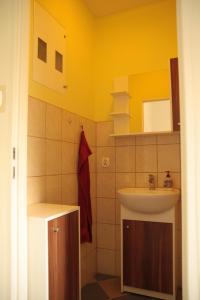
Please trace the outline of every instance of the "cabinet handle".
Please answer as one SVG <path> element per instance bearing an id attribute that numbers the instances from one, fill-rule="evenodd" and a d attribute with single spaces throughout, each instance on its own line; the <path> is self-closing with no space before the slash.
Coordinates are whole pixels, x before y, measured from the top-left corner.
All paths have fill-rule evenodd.
<path id="1" fill-rule="evenodd" d="M 59 228 L 57 227 L 53 227 L 53 232 L 57 232 L 55 233 L 59 232 Z"/>
<path id="2" fill-rule="evenodd" d="M 179 127 L 181 125 L 179 121 L 177 124 Z"/>
<path id="3" fill-rule="evenodd" d="M 130 226 L 128 225 L 126 225 L 126 229 L 130 229 Z"/>

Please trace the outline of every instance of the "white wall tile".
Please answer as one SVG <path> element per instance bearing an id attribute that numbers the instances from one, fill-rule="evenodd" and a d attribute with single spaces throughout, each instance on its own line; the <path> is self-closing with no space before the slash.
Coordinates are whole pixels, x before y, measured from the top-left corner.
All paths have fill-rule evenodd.
<path id="1" fill-rule="evenodd" d="M 158 145 L 158 172 L 163 172 L 168 170 L 172 172 L 180 172 L 180 145 L 178 144 L 172 144 L 170 145 Z"/>
<path id="2" fill-rule="evenodd" d="M 46 174 L 46 143 L 45 139 L 38 138 L 34 137 L 28 137 L 28 176 L 41 176 Z"/>
<path id="3" fill-rule="evenodd" d="M 45 202 L 46 200 L 46 176 L 40 176 L 38 177 L 28 177 L 27 182 L 27 192 L 28 204 L 39 203 Z"/>
<path id="4" fill-rule="evenodd" d="M 46 174 L 49 175 L 61 174 L 61 142 L 52 140 L 46 140 Z"/>
<path id="5" fill-rule="evenodd" d="M 62 174 L 76 173 L 77 171 L 77 159 L 75 156 L 75 144 L 67 142 L 62 142 Z"/>
<path id="6" fill-rule="evenodd" d="M 135 172 L 135 147 L 131 146 L 123 146 L 119 147 L 116 147 L 116 172 Z"/>
<path id="7" fill-rule="evenodd" d="M 53 203 L 57 204 L 61 203 L 61 176 L 59 175 L 55 175 L 53 176 L 46 176 L 46 202 L 49 203 Z"/>
<path id="8" fill-rule="evenodd" d="M 98 173 L 97 176 L 97 197 L 108 198 L 115 198 L 115 173 Z"/>
<path id="9" fill-rule="evenodd" d="M 115 142 L 114 137 L 110 137 L 110 133 L 111 135 L 113 132 L 113 123 L 112 121 L 109 121 L 105 122 L 98 122 L 97 125 L 97 146 L 114 146 L 115 144 Z"/>
<path id="10" fill-rule="evenodd" d="M 100 223 L 115 224 L 115 199 L 113 198 L 97 198 L 97 222 Z"/>
<path id="11" fill-rule="evenodd" d="M 77 176 L 74 174 L 69 174 L 65 175 L 62 175 L 62 203 L 65 204 L 71 205 L 79 203 L 78 202 L 78 187 Z"/>
<path id="12" fill-rule="evenodd" d="M 136 145 L 155 145 L 157 142 L 156 136 L 154 135 L 142 135 L 140 136 L 136 136 Z"/>
<path id="13" fill-rule="evenodd" d="M 28 135 L 30 136 L 41 137 L 45 137 L 46 125 L 46 104 L 43 102 L 31 97 L 29 97 L 28 108 Z"/>
<path id="14" fill-rule="evenodd" d="M 116 173 L 116 193 L 117 191 L 117 190 L 127 187 L 135 187 L 135 173 Z"/>
<path id="15" fill-rule="evenodd" d="M 100 248 L 114 250 L 115 248 L 115 225 L 109 224 L 105 224 L 97 223 L 97 247 Z"/>
<path id="16" fill-rule="evenodd" d="M 172 133 L 170 134 L 162 135 L 158 135 L 157 138 L 157 143 L 160 144 L 175 144 L 180 143 L 180 133 Z"/>
<path id="17" fill-rule="evenodd" d="M 97 249 L 97 272 L 100 273 L 112 275 L 115 275 L 115 251 L 111 250 L 103 249 Z"/>
<path id="18" fill-rule="evenodd" d="M 47 103 L 46 112 L 46 137 L 50 139 L 61 140 L 62 134 L 61 136 L 62 131 L 61 126 L 62 128 L 62 110 L 59 108 L 55 106 L 48 104 Z"/>
<path id="19" fill-rule="evenodd" d="M 115 140 L 115 145 L 118 146 L 128 146 L 135 145 L 135 136 L 124 136 L 120 137 L 116 137 Z"/>
<path id="20" fill-rule="evenodd" d="M 136 172 L 157 172 L 157 152 L 156 145 L 147 145 L 143 146 L 136 146 Z"/>
<path id="21" fill-rule="evenodd" d="M 62 140 L 65 141 L 74 143 L 75 141 L 75 134 L 76 120 L 75 115 L 67 111 L 63 110 L 62 111 Z"/>

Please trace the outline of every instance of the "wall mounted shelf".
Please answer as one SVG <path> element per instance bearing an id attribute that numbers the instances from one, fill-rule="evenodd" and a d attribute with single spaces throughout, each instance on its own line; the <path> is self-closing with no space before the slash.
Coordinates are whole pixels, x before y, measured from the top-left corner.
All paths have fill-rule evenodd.
<path id="1" fill-rule="evenodd" d="M 116 133 L 110 134 L 110 137 L 121 137 L 134 136 L 149 135 L 165 135 L 175 133 L 177 132 L 171 131 L 164 131 L 162 132 L 132 132 L 122 133 L 122 134 L 120 133 Z"/>
<path id="2" fill-rule="evenodd" d="M 128 92 L 126 91 L 112 91 L 111 94 L 113 96 L 128 96 L 126 97 L 130 98 L 130 96 Z"/>
<path id="3" fill-rule="evenodd" d="M 113 98 L 113 111 L 109 115 L 113 117 L 114 128 L 114 132 L 119 134 L 123 134 L 129 131 L 130 129 L 130 96 L 127 89 L 128 89 L 128 77 L 121 77 L 123 78 L 118 78 L 114 79 L 113 85 L 114 87 L 114 91 L 110 92 Z"/>

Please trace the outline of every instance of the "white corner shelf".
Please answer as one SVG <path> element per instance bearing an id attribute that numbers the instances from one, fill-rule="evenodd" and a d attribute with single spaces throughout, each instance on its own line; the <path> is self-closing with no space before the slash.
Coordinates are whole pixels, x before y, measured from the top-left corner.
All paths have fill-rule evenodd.
<path id="1" fill-rule="evenodd" d="M 113 98 L 113 110 L 109 115 L 113 117 L 114 131 L 115 133 L 118 132 L 121 134 L 125 133 L 130 130 L 130 117 L 131 119 L 130 112 L 130 96 L 126 90 L 125 89 L 125 88 L 120 90 L 114 91 L 112 91 L 111 94 Z"/>

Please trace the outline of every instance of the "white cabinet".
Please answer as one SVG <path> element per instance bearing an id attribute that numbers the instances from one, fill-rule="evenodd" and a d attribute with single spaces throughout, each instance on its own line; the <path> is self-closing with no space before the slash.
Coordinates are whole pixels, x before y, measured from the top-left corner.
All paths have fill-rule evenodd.
<path id="1" fill-rule="evenodd" d="M 41 203 L 31 205 L 28 212 L 29 218 L 28 224 L 29 228 L 28 260 L 29 266 L 29 300 L 80 300 L 80 257 L 79 220 L 79 208 L 75 206 L 48 204 Z"/>

